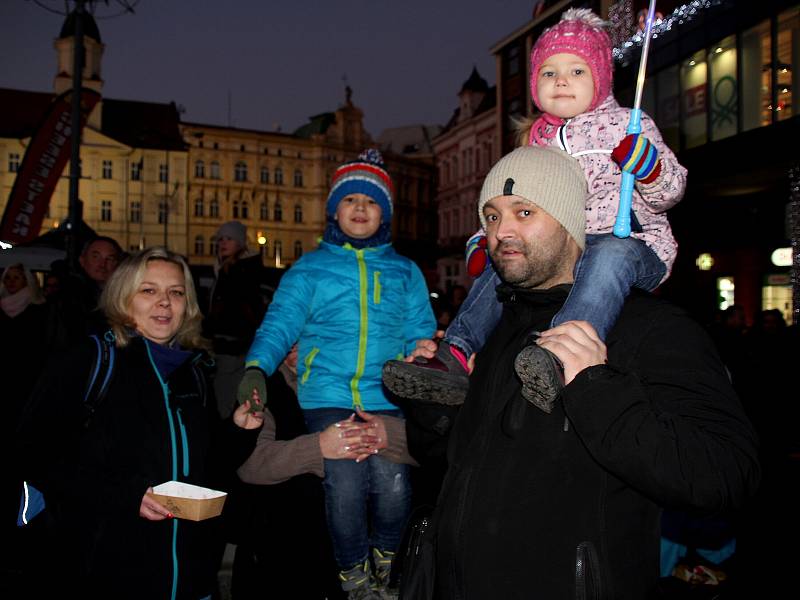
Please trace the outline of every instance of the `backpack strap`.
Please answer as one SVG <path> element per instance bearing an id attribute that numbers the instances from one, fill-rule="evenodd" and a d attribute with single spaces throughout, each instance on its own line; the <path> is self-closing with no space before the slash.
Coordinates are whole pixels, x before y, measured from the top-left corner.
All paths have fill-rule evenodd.
<path id="1" fill-rule="evenodd" d="M 85 414 L 84 427 L 88 427 L 90 421 L 99 406 L 104 401 L 114 366 L 115 358 L 114 335 L 108 332 L 101 338 L 96 335 L 90 336 L 96 347 L 96 354 L 95 359 L 86 388 L 84 399 Z"/>

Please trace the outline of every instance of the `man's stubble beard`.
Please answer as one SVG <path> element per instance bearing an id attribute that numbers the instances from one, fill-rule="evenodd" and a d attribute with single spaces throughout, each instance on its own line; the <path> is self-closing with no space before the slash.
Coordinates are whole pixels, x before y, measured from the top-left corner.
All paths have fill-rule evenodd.
<path id="1" fill-rule="evenodd" d="M 512 240 L 500 242 L 490 253 L 492 261 L 499 276 L 505 283 L 524 288 L 535 289 L 551 287 L 559 282 L 564 282 L 564 271 L 571 273 L 571 269 L 566 269 L 565 264 L 569 256 L 567 246 L 562 239 L 560 243 L 549 243 L 557 240 L 547 240 L 544 244 L 533 241 Z M 515 260 L 510 263 L 503 261 L 502 252 L 508 248 L 522 253 L 524 261 Z M 571 280 L 570 276 L 565 277 Z"/>

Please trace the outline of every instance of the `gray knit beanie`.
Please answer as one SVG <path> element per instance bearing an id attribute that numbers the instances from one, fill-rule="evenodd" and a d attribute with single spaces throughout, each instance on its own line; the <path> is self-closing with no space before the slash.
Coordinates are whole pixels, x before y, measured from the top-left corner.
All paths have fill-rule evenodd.
<path id="1" fill-rule="evenodd" d="M 483 210 L 485 203 L 494 198 L 506 195 L 518 196 L 538 206 L 559 222 L 573 238 L 582 251 L 585 246 L 585 204 L 587 193 L 587 184 L 585 176 L 577 161 L 562 150 L 550 147 L 527 146 L 516 149 L 499 160 L 486 176 L 478 202 L 478 216 L 485 230 L 486 222 Z"/>
<path id="2" fill-rule="evenodd" d="M 216 233 L 216 238 L 227 237 L 238 242 L 243 249 L 247 246 L 246 231 L 246 226 L 238 221 L 229 221 L 220 226 L 220 227 Z"/>

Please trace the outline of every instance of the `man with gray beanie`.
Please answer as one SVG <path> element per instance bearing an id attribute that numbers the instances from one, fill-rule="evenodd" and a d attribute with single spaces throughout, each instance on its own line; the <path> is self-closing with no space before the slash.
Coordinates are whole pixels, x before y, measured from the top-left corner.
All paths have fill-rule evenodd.
<path id="1" fill-rule="evenodd" d="M 448 468 L 428 532 L 423 535 L 423 555 L 403 576 L 403 598 L 431 598 L 419 591 L 429 584 L 440 599 L 606 598 L 640 600 L 656 596 L 659 568 L 659 523 L 661 507 L 714 512 L 737 508 L 754 491 L 759 477 L 755 436 L 708 336 L 680 310 L 641 291 L 632 292 L 605 343 L 587 321 L 570 321 L 551 328 L 551 321 L 571 293 L 574 270 L 583 246 L 583 174 L 567 154 L 546 147 L 519 148 L 500 160 L 488 174 L 479 201 L 481 220 L 485 223 L 489 255 L 501 280 L 496 292 L 503 304 L 502 316 L 474 361 L 467 396 L 449 433 L 447 453 Z M 534 344 L 551 352 L 563 366 L 564 385 L 548 410 L 523 394 L 514 361 L 536 332 Z M 431 404 L 410 401 L 405 407 L 411 446 L 412 427 L 421 426 L 419 415 L 431 423 Z M 414 355 L 433 358 L 435 342 L 419 343 Z M 429 534 L 436 543 L 424 543 Z"/>

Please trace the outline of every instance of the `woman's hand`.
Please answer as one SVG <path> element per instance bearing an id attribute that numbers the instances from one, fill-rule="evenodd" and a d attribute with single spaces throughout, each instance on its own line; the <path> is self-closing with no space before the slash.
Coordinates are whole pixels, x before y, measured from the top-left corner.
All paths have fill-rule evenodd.
<path id="1" fill-rule="evenodd" d="M 377 442 L 374 432 L 374 427 L 367 423 L 355 421 L 355 413 L 347 419 L 332 424 L 320 433 L 319 438 L 320 449 L 324 458 L 331 459 L 351 459 L 359 461 L 359 457 L 366 457 L 370 455 L 369 447 Z"/>
<path id="2" fill-rule="evenodd" d="M 149 495 L 153 493 L 153 488 L 149 487 L 143 497 L 140 505 L 139 516 L 150 521 L 161 521 L 175 516 L 166 508 Z"/>
<path id="3" fill-rule="evenodd" d="M 256 390 L 253 390 L 252 400 L 245 402 L 237 407 L 233 414 L 233 420 L 236 425 L 241 428 L 250 430 L 259 428 L 263 424 L 264 418 L 263 406 Z M 255 407 L 255 412 L 251 411 L 251 405 Z"/>
<path id="4" fill-rule="evenodd" d="M 370 456 L 376 454 L 381 450 L 387 448 L 389 444 L 388 435 L 383 416 L 370 414 L 359 409 L 357 412 L 359 417 L 370 427 L 373 432 L 373 442 L 369 444 L 361 454 L 356 458 L 356 462 L 360 462 L 367 459 Z"/>

